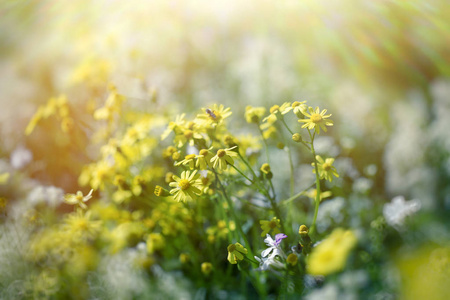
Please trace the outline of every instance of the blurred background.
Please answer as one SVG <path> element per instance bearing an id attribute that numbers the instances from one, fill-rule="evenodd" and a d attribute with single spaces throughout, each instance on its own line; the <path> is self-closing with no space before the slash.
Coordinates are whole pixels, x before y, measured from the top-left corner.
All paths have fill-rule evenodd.
<path id="1" fill-rule="evenodd" d="M 421 198 L 427 208 L 448 208 L 450 201 L 449 184 L 450 162 L 449 158 L 450 92 L 448 77 L 450 73 L 450 8 L 446 1 L 285 1 L 278 3 L 271 1 L 126 1 L 77 1 L 68 2 L 52 1 L 3 1 L 0 10 L 0 86 L 0 129 L 1 139 L 0 152 L 4 158 L 22 147 L 29 148 L 37 160 L 45 160 L 49 153 L 59 153 L 46 138 L 38 135 L 27 138 L 22 134 L 36 109 L 51 97 L 66 94 L 70 103 L 80 111 L 93 104 L 84 86 L 98 90 L 99 98 L 106 98 L 104 90 L 105 83 L 114 83 L 132 106 L 144 111 L 172 114 L 190 111 L 211 103 L 222 103 L 233 108 L 236 126 L 244 125 L 242 116 L 246 105 L 271 106 L 285 101 L 306 100 L 314 105 L 326 106 L 338 123 L 333 135 L 360 167 L 371 164 L 378 165 L 377 187 L 392 196 L 397 194 Z M 58 164 L 49 169 L 46 161 L 47 175 L 37 171 L 35 175 L 64 187 L 70 186 L 73 178 L 61 176 L 60 168 L 72 168 Z M 151 92 L 158 94 L 158 101 L 148 101 Z"/>
<path id="2" fill-rule="evenodd" d="M 335 124 L 330 133 L 318 140 L 318 152 L 340 157 L 335 163 L 342 178 L 336 183 L 368 197 L 370 189 L 370 202 L 383 203 L 398 195 L 419 200 L 424 214 L 418 226 L 430 228 L 421 232 L 427 241 L 449 240 L 450 175 L 450 6 L 446 0 L 414 1 L 362 1 L 358 0 L 336 1 L 325 0 L 307 1 L 86 1 L 1 1 L 0 10 L 0 173 L 20 170 L 35 182 L 72 192 L 77 190 L 81 167 L 98 158 L 98 148 L 89 143 L 89 114 L 102 105 L 108 95 L 107 85 L 113 83 L 127 99 L 127 107 L 171 119 L 178 113 L 194 114 L 198 109 L 218 102 L 232 108 L 231 130 L 254 133 L 245 122 L 244 115 L 246 105 L 269 107 L 283 102 L 302 101 L 328 109 Z M 75 130 L 69 135 L 64 131 L 52 132 L 59 123 L 47 120 L 33 134 L 25 135 L 28 124 L 40 105 L 62 94 L 66 95 L 73 114 Z M 0 192 L 11 200 L 27 194 L 34 183 L 23 181 L 20 187 L 12 185 L 1 187 Z M 286 185 L 287 175 L 278 177 L 277 186 Z M 303 168 L 295 169 L 301 183 Z M 403 270 L 409 271 L 407 262 Z"/>

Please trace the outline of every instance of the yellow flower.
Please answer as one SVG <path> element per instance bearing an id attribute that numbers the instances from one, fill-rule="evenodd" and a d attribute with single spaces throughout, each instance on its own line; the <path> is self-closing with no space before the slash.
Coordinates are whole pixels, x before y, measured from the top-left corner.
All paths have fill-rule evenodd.
<path id="1" fill-rule="evenodd" d="M 170 190 L 170 194 L 174 195 L 174 199 L 178 201 L 195 200 L 197 196 L 201 194 L 201 183 L 198 179 L 200 176 L 200 174 L 197 174 L 197 170 L 194 170 L 191 175 L 190 171 L 183 171 L 181 174 L 181 178 L 175 175 L 172 178 L 176 181 L 168 184 L 175 189 Z"/>
<path id="2" fill-rule="evenodd" d="M 172 131 L 176 133 L 174 134 L 180 134 L 185 124 L 185 119 L 184 121 L 185 114 L 180 114 L 182 115 L 177 115 L 175 120 L 174 122 L 170 122 L 167 129 L 165 130 L 161 136 L 161 140 L 163 140 L 169 136 Z"/>
<path id="3" fill-rule="evenodd" d="M 196 156 L 197 160 L 195 164 L 195 166 L 201 170 L 206 170 L 208 165 L 210 168 L 211 166 L 211 164 L 210 163 L 213 156 L 211 152 L 209 150 L 213 149 L 211 148 L 209 149 L 204 149 L 200 150 L 199 155 Z"/>
<path id="4" fill-rule="evenodd" d="M 282 106 L 277 105 L 273 105 L 270 109 L 270 115 L 263 119 L 263 122 L 268 122 L 266 123 L 271 124 L 275 122 L 278 118 L 278 113 L 280 113 L 283 115 L 287 113 L 291 109 L 291 104 L 290 102 L 286 102 L 281 105 Z"/>
<path id="5" fill-rule="evenodd" d="M 317 190 L 315 189 L 311 189 L 306 192 L 306 196 L 313 200 L 315 200 L 317 195 Z M 331 196 L 332 196 L 332 192 L 330 191 L 321 191 L 320 196 L 320 201 Z"/>
<path id="6" fill-rule="evenodd" d="M 228 261 L 232 264 L 237 264 L 237 262 L 244 259 L 244 254 L 247 254 L 247 249 L 243 247 L 240 243 L 234 243 L 236 244 L 231 244 L 227 247 L 228 253 L 228 258 L 227 256 Z"/>
<path id="7" fill-rule="evenodd" d="M 225 119 L 231 115 L 232 113 L 229 108 L 224 109 L 224 105 L 220 105 L 214 104 L 212 108 L 208 108 L 204 109 L 202 114 L 197 115 L 197 119 L 203 123 L 207 125 L 211 125 L 213 127 L 220 125 L 223 121 Z"/>
<path id="8" fill-rule="evenodd" d="M 183 147 L 188 142 L 190 146 L 194 146 L 195 140 L 200 140 L 204 139 L 201 133 L 204 128 L 200 125 L 194 122 L 189 122 L 186 128 L 181 129 L 179 133 L 177 133 L 174 139 L 174 144 L 179 148 Z"/>
<path id="9" fill-rule="evenodd" d="M 331 165 L 334 163 L 334 158 L 328 158 L 324 160 L 318 155 L 317 154 L 316 158 L 318 165 L 317 164 L 319 174 L 321 179 L 326 179 L 331 182 L 332 180 L 332 175 L 336 176 L 334 177 L 339 177 L 335 167 Z M 313 173 L 315 173 L 315 163 L 312 163 L 313 168 Z"/>
<path id="10" fill-rule="evenodd" d="M 292 109 L 294 113 L 299 118 L 301 118 L 303 114 L 303 110 L 304 112 L 307 108 L 306 104 L 306 101 L 301 101 L 303 102 L 294 101 L 296 102 L 293 102 L 291 107 L 292 108 L 288 110 L 290 111 Z"/>
<path id="11" fill-rule="evenodd" d="M 315 129 L 315 133 L 320 133 L 320 129 L 322 129 L 326 132 L 327 131 L 326 126 L 333 126 L 333 121 L 331 120 L 327 120 L 331 115 L 332 114 L 326 115 L 327 110 L 325 109 L 321 111 L 320 111 L 319 107 L 316 107 L 315 111 L 312 107 L 309 107 L 309 114 L 306 109 L 301 112 L 310 119 L 301 119 L 297 121 L 299 122 L 303 122 L 302 128 Z"/>
<path id="12" fill-rule="evenodd" d="M 175 166 L 186 165 L 188 165 L 191 170 L 194 169 L 194 158 L 196 158 L 196 155 L 194 154 L 188 154 L 190 155 L 186 155 L 184 160 L 182 160 L 175 164 Z"/>
<path id="13" fill-rule="evenodd" d="M 248 106 L 246 107 L 245 116 L 247 123 L 252 123 L 259 124 L 262 118 L 266 111 L 266 108 L 262 107 L 256 107 Z"/>
<path id="14" fill-rule="evenodd" d="M 213 267 L 211 263 L 209 262 L 205 262 L 201 264 L 201 270 L 203 274 L 208 275 L 210 274 L 213 269 Z"/>
<path id="15" fill-rule="evenodd" d="M 226 170 L 227 168 L 227 163 L 231 165 L 234 165 L 234 161 L 232 157 L 236 157 L 238 156 L 237 152 L 233 151 L 231 151 L 237 147 L 238 146 L 235 146 L 230 148 L 224 149 L 219 149 L 216 154 L 211 160 L 210 162 L 213 164 L 213 168 L 215 168 L 219 165 L 219 169 Z"/>
<path id="16" fill-rule="evenodd" d="M 261 167 L 260 169 L 263 173 L 267 175 L 268 174 L 271 172 L 271 168 L 269 164 L 268 163 L 264 163 Z"/>
<path id="17" fill-rule="evenodd" d="M 269 220 L 260 220 L 261 229 L 264 231 L 261 233 L 261 237 L 264 237 L 271 232 L 272 232 L 272 236 L 273 235 L 280 233 L 280 227 L 281 229 L 280 220 L 275 217 L 273 217 L 272 220 L 268 221 Z"/>
<path id="18" fill-rule="evenodd" d="M 189 262 L 190 260 L 190 255 L 187 253 L 182 253 L 179 255 L 179 259 L 182 264 L 185 264 Z"/>
<path id="19" fill-rule="evenodd" d="M 150 233 L 147 239 L 147 249 L 148 253 L 152 254 L 156 251 L 164 249 L 165 245 L 165 241 L 164 236 L 163 236 L 159 233 Z"/>
<path id="20" fill-rule="evenodd" d="M 111 123 L 114 119 L 114 115 L 120 113 L 122 108 L 122 105 L 125 100 L 124 96 L 119 94 L 114 86 L 111 85 L 109 88 L 110 89 L 110 93 L 108 97 L 105 102 L 105 105 L 94 112 L 94 119 L 99 120 L 106 120 Z"/>
<path id="21" fill-rule="evenodd" d="M 206 176 L 202 176 L 200 177 L 202 190 L 202 193 L 206 193 L 209 191 L 209 187 L 214 179 L 213 174 L 211 171 L 207 171 Z"/>
<path id="22" fill-rule="evenodd" d="M 5 173 L 1 173 L 0 176 L 0 184 L 2 184 L 2 185 L 7 183 L 10 177 L 10 173 L 6 172 Z"/>
<path id="23" fill-rule="evenodd" d="M 341 228 L 336 228 L 331 234 L 331 235 L 314 248 L 307 260 L 307 272 L 312 275 L 323 275 L 325 276 L 342 270 L 345 266 L 348 255 L 354 246 L 356 245 L 357 239 L 354 233 L 349 230 L 345 230 Z"/>
<path id="24" fill-rule="evenodd" d="M 78 190 L 76 194 L 66 194 L 64 197 L 64 201 L 69 204 L 73 205 L 77 204 L 83 209 L 87 209 L 87 205 L 83 203 L 86 202 L 90 199 L 92 198 L 93 189 L 91 189 L 88 195 L 84 196 L 82 192 Z"/>

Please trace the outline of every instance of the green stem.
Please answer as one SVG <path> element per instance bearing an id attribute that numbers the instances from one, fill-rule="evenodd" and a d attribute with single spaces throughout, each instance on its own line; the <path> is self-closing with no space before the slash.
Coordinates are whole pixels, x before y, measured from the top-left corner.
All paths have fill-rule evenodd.
<path id="1" fill-rule="evenodd" d="M 249 164 L 242 156 L 238 151 L 239 156 L 242 160 L 251 171 L 255 179 L 255 183 L 257 184 L 260 191 L 263 194 L 268 198 L 271 204 L 276 216 L 280 221 L 283 232 L 285 232 L 284 229 L 283 220 L 281 217 L 281 213 L 275 201 L 275 193 L 273 197 L 272 197 L 269 192 L 265 188 L 260 186 L 259 184 L 259 180 L 255 173 Z M 270 184 L 272 184 L 270 180 L 269 179 Z M 273 190 L 273 185 L 272 188 Z"/>
<path id="2" fill-rule="evenodd" d="M 269 154 L 268 149 L 268 145 L 266 139 L 264 137 L 263 131 L 261 129 L 258 123 L 257 126 L 259 130 L 260 134 L 264 144 L 265 151 L 267 162 L 268 163 L 270 164 Z"/>
<path id="3" fill-rule="evenodd" d="M 308 130 L 311 140 L 311 151 L 313 155 L 315 169 L 316 181 L 316 194 L 315 205 L 313 221 L 310 230 L 310 236 L 314 236 L 316 229 L 316 220 L 317 218 L 320 201 L 320 180 L 319 176 L 317 160 L 316 159 L 316 155 L 314 147 L 314 142 L 315 132 L 314 135 L 311 135 L 311 132 Z"/>
<path id="4" fill-rule="evenodd" d="M 217 172 L 213 169 L 217 182 L 218 182 L 223 195 L 229 207 L 230 212 L 235 222 L 237 228 L 241 236 L 241 237 L 244 241 L 251 257 L 253 257 L 254 256 L 247 238 L 243 230 L 239 220 L 234 210 L 233 204 L 231 200 L 227 194 L 225 189 L 223 185 L 218 176 Z"/>
<path id="5" fill-rule="evenodd" d="M 280 118 L 282 122 L 286 128 L 290 133 L 292 135 L 294 135 L 294 133 L 288 126 L 285 121 L 283 116 Z"/>
<path id="6" fill-rule="evenodd" d="M 280 221 L 282 232 L 288 234 L 285 229 L 284 224 L 284 222 L 281 216 L 281 212 L 275 200 L 275 197 L 270 197 L 269 195 L 269 199 L 271 203 L 271 204 L 276 216 Z M 271 180 L 269 180 L 270 185 L 273 191 L 275 196 L 275 191 Z"/>
<path id="7" fill-rule="evenodd" d="M 284 205 L 287 204 L 292 201 L 305 194 L 309 188 L 310 188 L 314 185 L 316 184 L 315 183 L 311 184 L 306 190 L 304 190 L 289 198 L 280 202 L 280 204 Z"/>
<path id="8" fill-rule="evenodd" d="M 253 183 L 255 182 L 248 177 L 241 171 L 236 167 L 234 165 L 228 164 L 232 167 L 245 178 L 251 182 L 252 183 Z"/>
<path id="9" fill-rule="evenodd" d="M 239 156 L 244 163 L 251 172 L 255 180 L 257 180 L 257 178 L 256 173 L 255 173 L 250 165 L 240 153 L 239 150 L 237 152 Z"/>

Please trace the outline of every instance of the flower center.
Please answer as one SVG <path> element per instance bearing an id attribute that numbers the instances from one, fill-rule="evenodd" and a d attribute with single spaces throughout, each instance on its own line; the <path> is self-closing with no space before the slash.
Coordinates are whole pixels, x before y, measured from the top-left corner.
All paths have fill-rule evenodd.
<path id="1" fill-rule="evenodd" d="M 221 149 L 217 151 L 217 155 L 219 158 L 223 157 L 226 153 L 226 151 L 222 149 Z"/>
<path id="2" fill-rule="evenodd" d="M 329 171 L 331 167 L 331 165 L 327 163 L 324 163 L 322 166 L 325 171 Z"/>
<path id="3" fill-rule="evenodd" d="M 316 113 L 314 114 L 312 114 L 311 117 L 312 122 L 317 123 L 321 122 L 323 119 L 321 115 Z"/>
<path id="4" fill-rule="evenodd" d="M 83 195 L 81 194 L 77 194 L 76 196 L 76 200 L 80 202 L 83 200 Z"/>
<path id="5" fill-rule="evenodd" d="M 296 101 L 292 103 L 292 108 L 294 108 L 300 105 L 301 105 L 301 103 L 297 101 Z"/>
<path id="6" fill-rule="evenodd" d="M 236 246 L 234 244 L 230 244 L 227 248 L 228 252 L 234 252 L 236 250 Z"/>
<path id="7" fill-rule="evenodd" d="M 272 229 L 276 228 L 277 224 L 278 223 L 274 221 L 270 221 L 269 223 L 269 227 Z"/>
<path id="8" fill-rule="evenodd" d="M 190 184 L 188 180 L 186 179 L 181 179 L 178 184 L 179 187 L 183 190 L 185 190 L 189 188 L 190 186 Z"/>
<path id="9" fill-rule="evenodd" d="M 207 155 L 209 151 L 207 149 L 203 149 L 199 151 L 201 152 L 199 154 L 203 156 L 206 156 Z"/>
<path id="10" fill-rule="evenodd" d="M 193 134 L 193 131 L 191 130 L 187 130 L 184 132 L 184 136 L 188 139 L 192 138 Z"/>
<path id="11" fill-rule="evenodd" d="M 75 224 L 75 226 L 74 226 L 77 230 L 82 231 L 87 231 L 89 229 L 89 225 L 87 221 L 88 220 L 83 219 L 79 219 Z"/>

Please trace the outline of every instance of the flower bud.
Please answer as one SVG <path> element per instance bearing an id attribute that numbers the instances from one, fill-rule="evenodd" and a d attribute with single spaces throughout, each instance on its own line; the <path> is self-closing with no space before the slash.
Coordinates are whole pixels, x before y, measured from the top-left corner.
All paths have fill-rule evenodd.
<path id="1" fill-rule="evenodd" d="M 298 133 L 294 133 L 292 136 L 292 140 L 295 142 L 299 143 L 302 142 L 302 138 L 300 134 Z"/>

